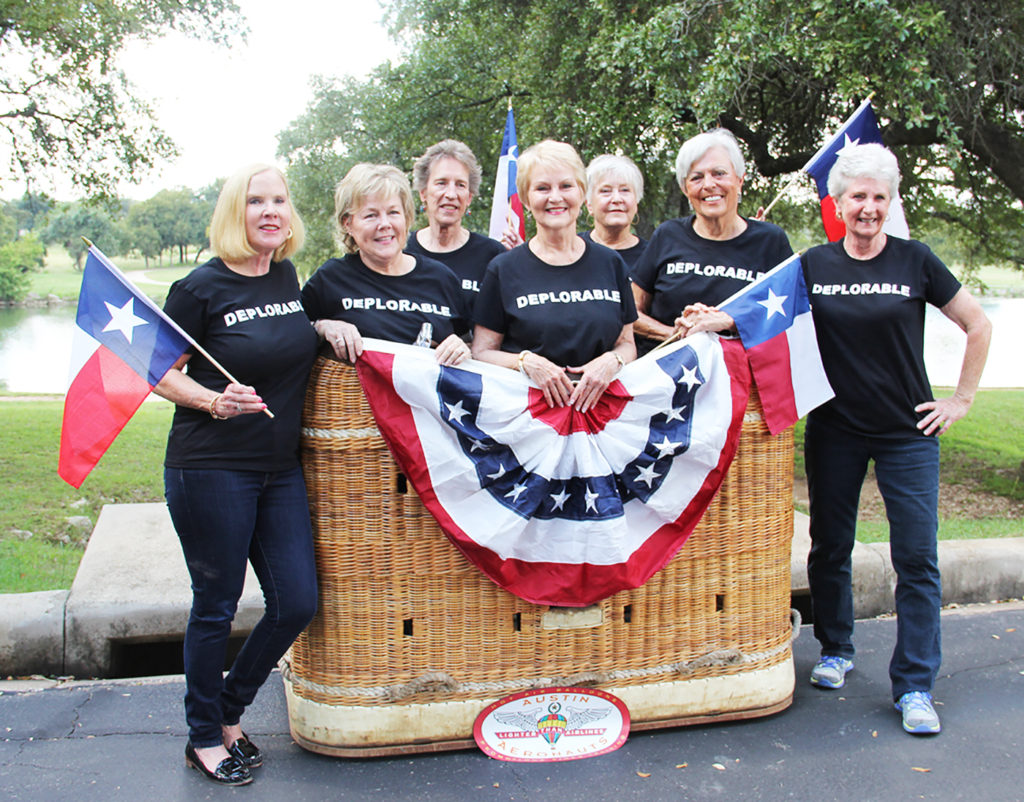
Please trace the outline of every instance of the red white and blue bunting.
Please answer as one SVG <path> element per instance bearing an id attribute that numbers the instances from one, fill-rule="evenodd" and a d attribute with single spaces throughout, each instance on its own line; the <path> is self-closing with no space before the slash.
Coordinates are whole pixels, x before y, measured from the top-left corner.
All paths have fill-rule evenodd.
<path id="1" fill-rule="evenodd" d="M 719 487 L 735 453 L 749 390 L 749 367 L 740 343 L 699 334 L 626 365 L 600 402 L 584 416 L 569 408 L 548 409 L 539 390 L 517 372 L 472 360 L 456 368 L 440 367 L 429 349 L 368 339 L 357 370 L 380 430 L 399 465 L 453 544 L 495 583 L 531 603 L 583 607 L 624 589 L 640 586 L 673 557 L 696 526 Z"/>

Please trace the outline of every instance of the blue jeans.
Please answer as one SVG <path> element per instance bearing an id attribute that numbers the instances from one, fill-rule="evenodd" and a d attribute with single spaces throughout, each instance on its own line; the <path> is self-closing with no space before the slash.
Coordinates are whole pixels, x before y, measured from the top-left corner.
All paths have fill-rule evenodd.
<path id="1" fill-rule="evenodd" d="M 820 642 L 822 655 L 853 657 L 852 633 L 854 624 L 851 563 L 859 498 L 869 460 L 874 460 L 876 477 L 890 526 L 890 553 L 897 580 L 895 592 L 897 639 L 889 670 L 894 700 L 909 690 L 931 691 L 941 660 L 940 621 L 941 587 L 937 555 L 939 460 L 939 444 L 936 437 L 916 436 L 898 439 L 860 436 L 815 419 L 812 414 L 806 426 L 805 452 L 809 494 L 811 548 L 807 564 L 815 636 Z"/>
<path id="2" fill-rule="evenodd" d="M 307 498 L 301 467 L 280 473 L 229 470 L 165 469 L 165 495 L 191 577 L 193 601 L 184 641 L 184 665 L 187 684 L 185 710 L 192 745 L 200 749 L 222 743 L 221 725 L 235 725 L 287 648 L 312 619 L 317 607 L 317 582 Z M 230 629 L 243 588 L 247 562 L 251 562 L 264 594 L 265 612 L 239 652 L 226 678 L 222 675 Z"/>

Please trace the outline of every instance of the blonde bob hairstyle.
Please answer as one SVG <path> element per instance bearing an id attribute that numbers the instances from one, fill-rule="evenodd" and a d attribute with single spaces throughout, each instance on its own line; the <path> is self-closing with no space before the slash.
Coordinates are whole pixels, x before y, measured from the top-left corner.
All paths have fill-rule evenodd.
<path id="1" fill-rule="evenodd" d="M 394 166 L 381 164 L 362 163 L 354 165 L 337 186 L 335 192 L 335 235 L 337 243 L 348 254 L 358 253 L 358 247 L 354 239 L 345 229 L 345 221 L 369 200 L 375 198 L 398 198 L 402 206 L 407 228 L 411 227 L 415 213 L 413 197 L 408 177 Z"/>
<path id="2" fill-rule="evenodd" d="M 588 165 L 586 169 L 587 188 L 586 195 L 587 202 L 591 202 L 595 199 L 597 187 L 606 180 L 616 180 L 626 184 L 632 189 L 638 203 L 642 201 L 644 192 L 644 184 L 641 172 L 635 162 L 626 156 L 604 154 L 594 158 Z"/>
<path id="3" fill-rule="evenodd" d="M 533 175 L 541 169 L 568 168 L 571 172 L 584 197 L 586 192 L 586 171 L 583 161 L 573 146 L 567 143 L 550 140 L 544 140 L 530 147 L 518 158 L 516 186 L 521 200 L 525 206 L 528 192 Z"/>
<path id="4" fill-rule="evenodd" d="M 304 226 L 298 213 L 292 204 L 287 180 L 282 172 L 274 166 L 260 163 L 255 163 L 242 168 L 226 180 L 216 203 L 209 229 L 210 248 L 225 262 L 244 262 L 257 254 L 249 242 L 246 233 L 246 211 L 249 184 L 254 176 L 264 172 L 272 172 L 281 178 L 284 183 L 290 214 L 290 236 L 273 254 L 272 261 L 280 261 L 290 257 L 301 249 L 304 241 Z"/>
<path id="5" fill-rule="evenodd" d="M 451 158 L 462 164 L 467 170 L 470 194 L 475 196 L 479 189 L 482 178 L 482 172 L 479 162 L 469 147 L 460 141 L 452 139 L 445 139 L 431 146 L 415 162 L 413 168 L 413 189 L 417 194 L 427 188 L 431 170 L 436 162 L 444 158 Z"/>

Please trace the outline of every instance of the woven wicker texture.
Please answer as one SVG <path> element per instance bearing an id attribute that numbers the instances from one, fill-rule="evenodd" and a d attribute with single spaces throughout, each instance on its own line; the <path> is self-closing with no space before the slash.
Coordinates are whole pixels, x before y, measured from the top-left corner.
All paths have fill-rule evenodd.
<path id="1" fill-rule="evenodd" d="M 764 427 L 756 391 L 752 392 L 736 457 L 715 501 L 676 557 L 643 586 L 600 601 L 600 624 L 576 629 L 544 628 L 548 607 L 529 604 L 494 585 L 452 546 L 399 472 L 376 428 L 353 368 L 321 356 L 314 367 L 305 406 L 302 446 L 318 564 L 320 608 L 313 622 L 291 648 L 288 677 L 300 697 L 331 705 L 417 704 L 479 697 L 483 688 L 497 695 L 548 680 L 600 683 L 614 672 L 616 686 L 753 671 L 790 659 L 790 542 L 792 535 L 792 430 L 773 439 Z M 664 674 L 665 666 L 695 662 L 684 676 Z M 715 652 L 743 655 L 743 660 L 699 660 Z"/>

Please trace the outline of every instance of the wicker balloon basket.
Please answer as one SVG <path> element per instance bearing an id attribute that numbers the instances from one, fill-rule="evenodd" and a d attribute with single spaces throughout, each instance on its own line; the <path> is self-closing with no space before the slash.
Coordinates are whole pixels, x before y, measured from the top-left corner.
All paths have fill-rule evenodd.
<path id="1" fill-rule="evenodd" d="M 527 603 L 493 584 L 451 545 L 397 468 L 377 430 L 353 368 L 321 356 L 314 367 L 304 412 L 303 461 L 312 515 L 320 593 L 319 613 L 282 662 L 292 737 L 304 748 L 329 755 L 366 756 L 471 747 L 474 718 L 491 702 L 516 691 L 556 685 L 589 685 L 614 693 L 628 705 L 634 730 L 763 716 L 789 707 L 794 685 L 790 612 L 790 543 L 792 535 L 792 430 L 772 438 L 764 426 L 756 392 L 752 392 L 736 458 L 713 504 L 677 556 L 642 587 L 618 593 L 587 609 L 550 608 Z"/>

